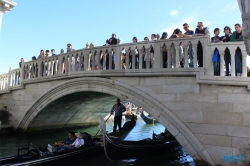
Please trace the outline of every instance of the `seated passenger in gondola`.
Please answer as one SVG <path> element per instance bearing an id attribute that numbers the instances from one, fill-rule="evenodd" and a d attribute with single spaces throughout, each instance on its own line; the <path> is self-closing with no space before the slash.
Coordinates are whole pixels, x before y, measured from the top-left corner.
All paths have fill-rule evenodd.
<path id="1" fill-rule="evenodd" d="M 62 152 L 60 151 L 70 150 L 76 148 L 78 148 L 84 145 L 85 143 L 83 138 L 83 134 L 79 132 L 77 133 L 75 133 L 76 138 L 74 142 L 73 143 L 68 145 L 69 146 L 61 146 L 57 148 L 56 152 Z M 52 153 L 53 151 L 53 147 L 49 146 L 47 147 L 48 151 Z"/>
<path id="2" fill-rule="evenodd" d="M 76 140 L 75 133 L 74 131 L 70 131 L 68 134 L 68 138 L 63 142 L 55 142 L 55 145 L 60 146 L 68 146 L 72 144 L 74 144 L 72 143 Z"/>

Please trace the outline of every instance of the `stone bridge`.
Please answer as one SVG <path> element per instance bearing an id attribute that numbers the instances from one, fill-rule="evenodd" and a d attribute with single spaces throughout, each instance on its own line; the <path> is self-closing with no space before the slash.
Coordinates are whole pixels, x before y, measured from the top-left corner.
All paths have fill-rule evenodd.
<path id="1" fill-rule="evenodd" d="M 235 156 L 250 147 L 250 121 L 249 104 L 250 100 L 249 89 L 250 78 L 246 77 L 246 49 L 243 42 L 211 44 L 209 37 L 197 37 L 181 39 L 171 39 L 145 43 L 125 44 L 81 49 L 34 61 L 23 62 L 21 68 L 10 71 L 6 74 L 0 75 L 0 107 L 7 106 L 12 116 L 11 123 L 17 129 L 25 132 L 96 124 L 100 115 L 105 117 L 118 96 L 123 101 L 130 101 L 141 107 L 153 116 L 170 131 L 193 158 L 197 162 L 201 160 L 205 161 L 212 165 L 218 164 L 225 165 L 230 165 L 230 163 L 224 163 L 224 156 Z M 224 49 L 229 48 L 231 55 L 231 76 L 225 76 L 224 65 L 220 65 L 220 76 L 214 76 L 214 65 L 212 61 L 212 56 L 216 47 L 220 52 L 219 64 L 224 64 Z M 242 56 L 242 77 L 235 77 L 235 52 L 237 48 L 241 50 Z M 197 66 L 197 45 L 199 41 L 202 45 L 203 53 L 203 67 Z M 168 54 L 167 68 L 163 68 L 163 59 L 165 47 Z M 189 49 L 194 51 L 193 57 L 194 67 L 190 66 L 189 62 L 193 59 L 188 55 Z M 183 58 L 184 67 L 180 69 L 179 62 Z M 150 59 L 152 47 L 154 51 L 154 59 Z M 116 61 L 111 62 L 115 53 Z M 183 46 L 183 53 L 180 47 L 180 42 Z M 130 51 L 132 59 L 128 60 Z M 138 66 L 135 58 L 139 59 Z M 149 65 L 154 62 L 153 68 Z M 144 62 L 146 66 L 142 67 Z"/>

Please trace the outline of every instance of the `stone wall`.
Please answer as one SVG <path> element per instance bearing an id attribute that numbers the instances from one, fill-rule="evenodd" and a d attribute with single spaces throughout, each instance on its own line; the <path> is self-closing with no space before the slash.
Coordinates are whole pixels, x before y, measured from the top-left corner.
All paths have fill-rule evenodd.
<path id="1" fill-rule="evenodd" d="M 208 153 L 213 155 L 212 157 L 215 162 L 225 165 L 223 156 L 237 156 L 243 148 L 250 148 L 249 143 L 250 145 L 250 112 L 249 108 L 250 98 L 249 92 L 245 86 L 222 86 L 216 85 L 196 84 L 196 80 L 195 77 L 154 77 L 146 78 L 140 77 L 139 79 L 117 78 L 111 78 L 123 82 L 125 82 L 143 91 L 157 100 L 174 113 L 192 132 L 204 146 L 208 152 Z"/>
<path id="2" fill-rule="evenodd" d="M 60 99 L 63 95 L 83 91 L 89 91 L 105 93 L 118 97 L 122 97 L 126 100 L 133 101 L 136 105 L 141 106 L 148 112 L 157 119 L 171 132 L 194 159 L 199 160 L 205 160 L 212 164 L 214 163 L 218 164 L 227 165 L 223 160 L 224 156 L 238 155 L 243 148 L 249 148 L 250 138 L 249 120 L 250 112 L 247 105 L 250 101 L 249 92 L 246 86 L 234 85 L 228 85 L 196 84 L 197 80 L 196 76 L 162 76 L 148 77 L 139 76 L 135 77 L 122 77 L 96 78 L 84 78 L 27 84 L 24 89 L 16 90 L 0 96 L 0 100 L 1 104 L 7 103 L 8 109 L 12 110 L 11 114 L 15 115 L 13 124 L 16 128 L 26 115 L 27 110 L 33 109 L 35 102 L 41 102 L 30 116 L 30 118 L 37 118 L 40 110 L 41 114 L 45 108 L 44 103 L 50 103 L 54 100 L 53 95 L 56 95 Z M 64 85 L 69 88 L 63 90 Z M 49 98 L 44 100 L 45 95 Z"/>

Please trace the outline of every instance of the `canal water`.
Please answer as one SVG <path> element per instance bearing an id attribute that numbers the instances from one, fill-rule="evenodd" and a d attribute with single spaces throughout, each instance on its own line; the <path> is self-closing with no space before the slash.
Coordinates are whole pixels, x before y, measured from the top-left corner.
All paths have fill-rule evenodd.
<path id="1" fill-rule="evenodd" d="M 176 147 L 176 149 L 174 152 L 163 154 L 159 156 L 154 156 L 135 160 L 135 159 L 116 161 L 110 161 L 106 159 L 105 155 L 84 161 L 79 162 L 77 163 L 73 163 L 67 166 L 82 166 L 80 165 L 89 166 L 154 166 L 152 165 L 159 166 L 195 166 L 193 160 L 182 147 Z M 14 155 L 17 153 L 17 148 L 28 146 L 31 142 L 35 146 L 45 146 L 49 143 L 53 144 L 53 142 L 57 141 L 66 140 L 68 133 L 68 131 L 61 131 L 56 133 L 40 134 L 28 136 L 14 136 L 0 135 L 0 158 L 7 156 Z M 165 127 L 158 123 L 153 125 L 151 124 L 145 124 L 142 119 L 138 119 L 134 128 L 127 137 L 126 140 L 139 140 L 147 138 L 152 138 L 152 134 L 153 132 L 157 134 L 164 131 Z M 91 128 L 79 129 L 75 130 L 76 132 L 81 131 L 87 132 L 91 134 L 91 135 L 95 135 L 99 128 L 98 126 L 90 127 Z M 113 122 L 110 120 L 106 122 L 107 131 L 112 131 Z"/>

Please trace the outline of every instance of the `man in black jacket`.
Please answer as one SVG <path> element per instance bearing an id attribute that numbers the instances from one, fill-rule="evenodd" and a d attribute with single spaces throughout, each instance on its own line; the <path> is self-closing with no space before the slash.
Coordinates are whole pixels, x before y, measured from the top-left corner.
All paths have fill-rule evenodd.
<path id="1" fill-rule="evenodd" d="M 119 98 L 116 100 L 117 104 L 114 104 L 111 110 L 111 114 L 113 114 L 113 112 L 115 112 L 114 123 L 113 131 L 113 135 L 115 135 L 117 126 L 118 124 L 119 130 L 120 135 L 122 133 L 121 128 L 122 113 L 126 111 L 126 109 L 124 105 L 120 103 L 120 99 Z"/>
<path id="2" fill-rule="evenodd" d="M 116 34 L 113 33 L 111 38 L 109 40 L 109 44 L 112 45 L 116 45 L 117 43 L 117 41 Z"/>

